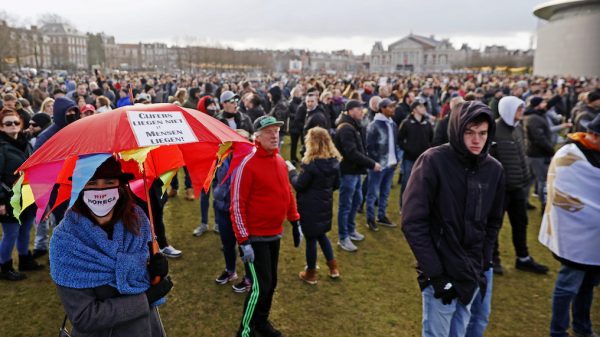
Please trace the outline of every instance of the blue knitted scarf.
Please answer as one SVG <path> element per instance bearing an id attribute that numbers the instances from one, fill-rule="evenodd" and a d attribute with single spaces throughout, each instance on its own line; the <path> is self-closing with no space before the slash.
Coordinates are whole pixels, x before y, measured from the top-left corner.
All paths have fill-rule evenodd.
<path id="1" fill-rule="evenodd" d="M 50 271 L 53 281 L 58 285 L 75 289 L 94 288 L 99 286 L 108 285 L 114 287 L 123 295 L 138 294 L 145 292 L 150 286 L 149 276 L 146 265 L 149 254 L 148 243 L 151 239 L 150 225 L 147 217 L 139 207 L 134 208 L 141 223 L 140 230 L 140 235 L 134 235 L 125 228 L 121 220 L 114 225 L 113 237 L 110 241 L 106 232 L 86 217 L 71 210 L 67 211 L 63 220 L 54 230 L 50 243 Z M 165 300 L 161 300 L 154 304 L 162 304 Z"/>

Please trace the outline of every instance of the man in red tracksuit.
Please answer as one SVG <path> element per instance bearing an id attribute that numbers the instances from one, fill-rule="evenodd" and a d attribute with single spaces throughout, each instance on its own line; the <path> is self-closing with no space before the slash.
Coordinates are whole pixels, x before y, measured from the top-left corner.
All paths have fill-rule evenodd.
<path id="1" fill-rule="evenodd" d="M 284 123 L 271 116 L 261 116 L 254 123 L 256 149 L 244 158 L 234 173 L 231 188 L 231 210 L 232 226 L 242 253 L 242 260 L 247 263 L 251 273 L 252 285 L 244 304 L 244 313 L 237 336 L 246 337 L 254 336 L 255 331 L 266 337 L 278 337 L 283 335 L 270 324 L 268 318 L 277 281 L 277 269 L 281 237 L 283 232 L 283 223 L 286 218 L 293 224 L 294 246 L 298 246 L 300 242 L 300 233 L 298 227 L 299 216 L 296 206 L 296 201 L 289 184 L 286 164 L 278 152 L 280 126 Z"/>

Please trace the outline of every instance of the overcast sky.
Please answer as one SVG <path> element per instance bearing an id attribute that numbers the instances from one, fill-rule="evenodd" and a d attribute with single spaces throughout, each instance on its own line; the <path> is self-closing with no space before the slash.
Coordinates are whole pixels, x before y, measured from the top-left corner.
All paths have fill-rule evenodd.
<path id="1" fill-rule="evenodd" d="M 350 48 L 355 54 L 369 53 L 374 41 L 383 41 L 384 47 L 410 33 L 428 36 L 433 34 L 437 38 L 449 38 L 457 49 L 464 42 L 475 48 L 481 48 L 487 45 L 500 44 L 511 48 L 528 49 L 539 21 L 532 15 L 532 8 L 544 1 L 536 0 L 510 0 L 494 1 L 472 0 L 360 0 L 299 0 L 293 1 L 271 0 L 256 1 L 246 0 L 216 0 L 210 1 L 174 0 L 116 1 L 112 0 L 90 1 L 55 0 L 24 0 L 20 1 L 3 1 L 2 10 L 21 24 L 29 25 L 36 23 L 40 15 L 47 13 L 56 13 L 67 19 L 81 32 L 102 32 L 115 36 L 117 43 L 164 42 L 170 45 L 213 45 L 218 44 L 238 49 L 251 48 L 285 49 L 297 48 L 326 51 Z"/>

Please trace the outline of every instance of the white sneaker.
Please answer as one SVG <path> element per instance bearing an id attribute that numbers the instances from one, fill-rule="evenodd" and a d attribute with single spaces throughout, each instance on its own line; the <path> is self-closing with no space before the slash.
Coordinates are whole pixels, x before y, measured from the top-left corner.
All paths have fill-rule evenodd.
<path id="1" fill-rule="evenodd" d="M 197 237 L 198 237 L 202 235 L 207 231 L 208 231 L 208 224 L 201 223 L 197 228 L 193 230 L 193 235 Z"/>
<path id="2" fill-rule="evenodd" d="M 341 247 L 340 248 L 346 251 L 353 252 L 357 251 L 358 248 L 356 247 L 350 239 L 349 237 L 339 241 L 338 242 L 337 244 Z"/>
<path id="3" fill-rule="evenodd" d="M 364 235 L 361 234 L 355 230 L 355 231 L 349 234 L 349 239 L 353 241 L 361 241 L 365 239 Z"/>
<path id="4" fill-rule="evenodd" d="M 181 256 L 182 255 L 182 251 L 176 249 L 172 246 L 170 245 L 165 247 L 160 250 L 166 257 L 172 258 L 176 258 Z"/>
<path id="5" fill-rule="evenodd" d="M 219 232 L 219 226 L 216 222 L 213 229 L 214 232 L 218 234 Z"/>

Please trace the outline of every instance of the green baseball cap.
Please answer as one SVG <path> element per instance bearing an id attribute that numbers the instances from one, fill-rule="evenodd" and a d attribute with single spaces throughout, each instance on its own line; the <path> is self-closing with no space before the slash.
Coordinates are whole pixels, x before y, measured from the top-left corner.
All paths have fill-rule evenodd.
<path id="1" fill-rule="evenodd" d="M 271 116 L 261 116 L 255 120 L 253 125 L 254 129 L 255 132 L 260 130 L 266 127 L 274 125 L 277 126 L 281 126 L 285 123 L 281 121 L 278 121 L 275 117 Z"/>

